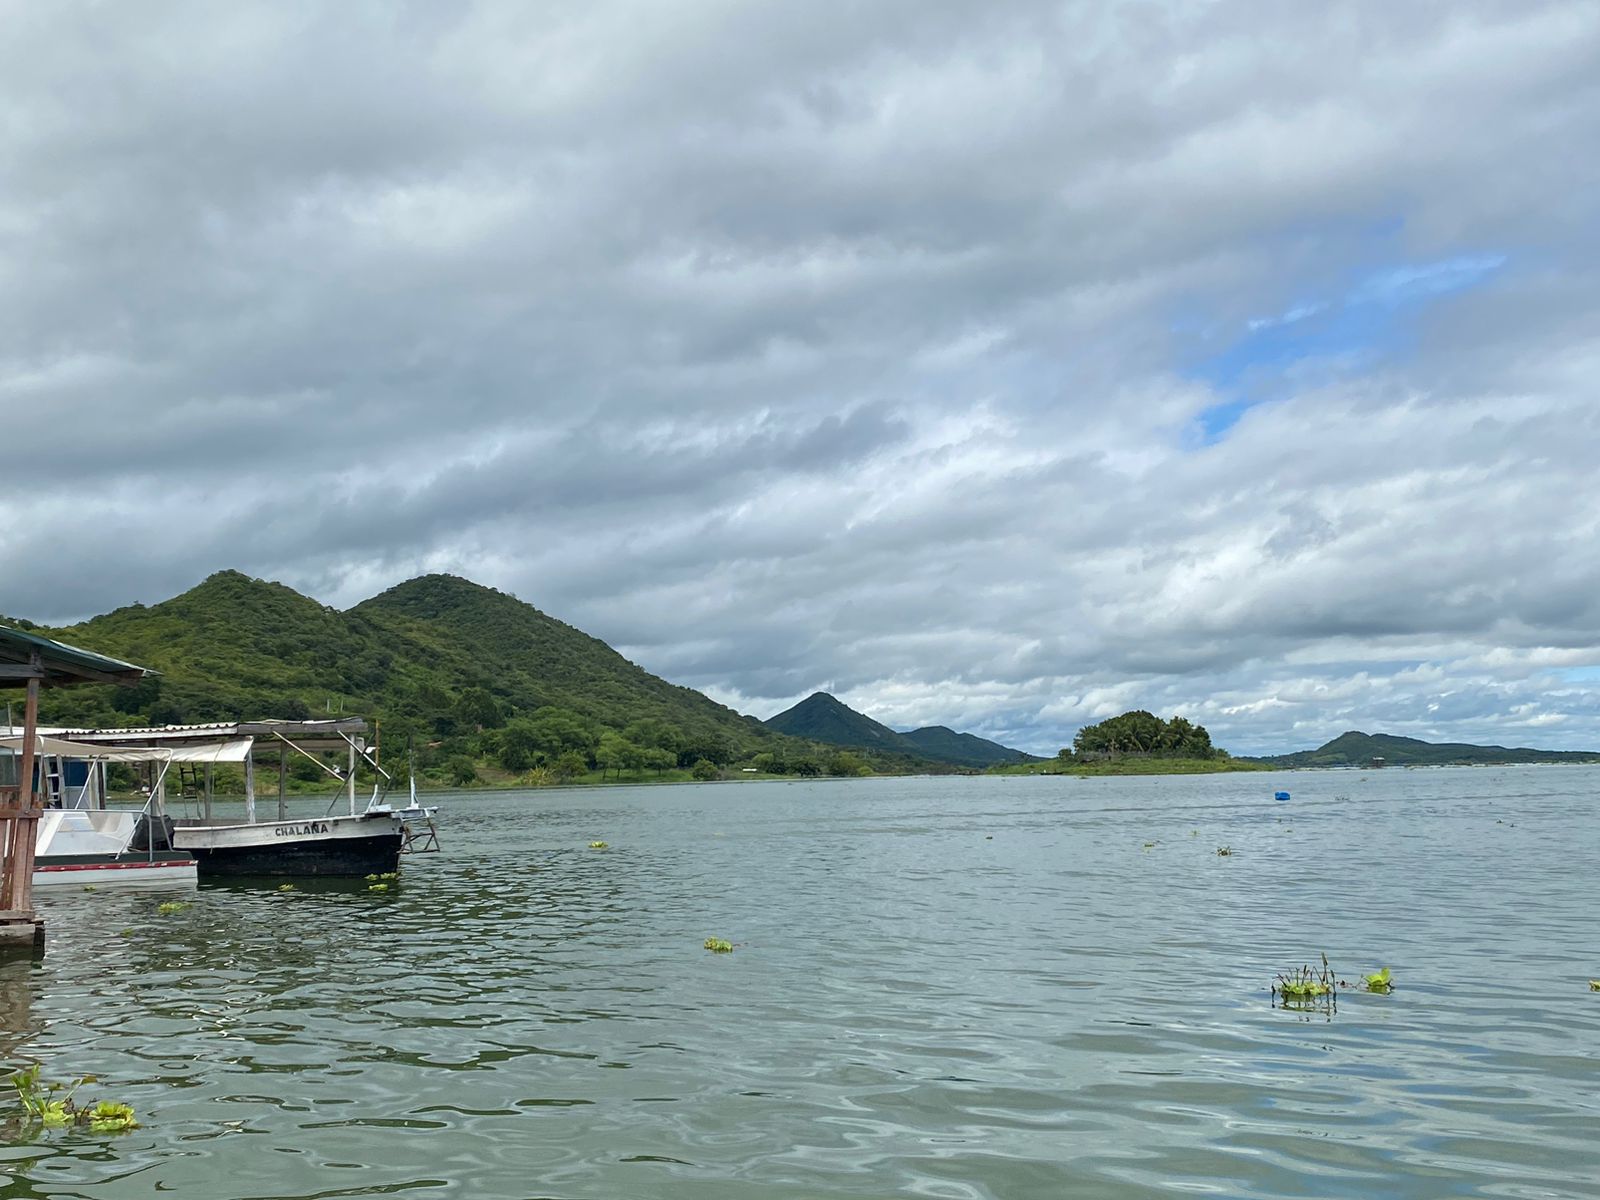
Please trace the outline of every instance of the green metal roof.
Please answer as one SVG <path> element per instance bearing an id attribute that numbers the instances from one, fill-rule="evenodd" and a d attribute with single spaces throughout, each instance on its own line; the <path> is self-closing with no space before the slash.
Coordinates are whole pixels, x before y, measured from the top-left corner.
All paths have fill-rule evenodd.
<path id="1" fill-rule="evenodd" d="M 37 654 L 40 671 L 38 677 L 44 686 L 65 686 L 90 683 L 132 683 L 155 671 L 89 651 L 8 625 L 0 624 L 0 687 L 22 686 L 30 676 L 29 668 Z"/>

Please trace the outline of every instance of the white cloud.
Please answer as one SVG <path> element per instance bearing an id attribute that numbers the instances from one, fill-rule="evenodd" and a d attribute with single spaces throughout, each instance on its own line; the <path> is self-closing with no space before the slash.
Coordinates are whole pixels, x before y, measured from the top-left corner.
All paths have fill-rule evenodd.
<path id="1" fill-rule="evenodd" d="M 419 570 L 453 570 L 506 589 L 618 645 L 643 665 L 764 715 L 822 686 L 893 725 L 944 723 L 1047 751 L 1079 725 L 1133 705 L 1190 713 L 1236 750 L 1293 749 L 1354 726 L 1492 741 L 1521 729 L 1552 744 L 1600 746 L 1600 703 L 1577 668 L 1600 638 L 1597 366 L 1600 12 L 1579 2 L 1328 10 L 1257 3 L 1051 11 L 1030 3 L 767 6 L 723 1 L 677 12 L 628 3 L 409 10 L 382 21 L 363 8 L 173 6 L 137 12 L 67 4 L 29 10 L 0 51 L 10 116 L 0 133 L 0 447 L 8 464 L 0 560 L 51 564 L 0 576 L 0 612 L 56 620 L 169 595 L 228 565 L 347 604 Z M 1202 413 L 1227 400 L 1196 369 L 1252 333 L 1334 319 L 1355 301 L 1409 321 L 1319 374 L 1262 362 L 1272 394 L 1211 445 L 1194 434 Z"/>

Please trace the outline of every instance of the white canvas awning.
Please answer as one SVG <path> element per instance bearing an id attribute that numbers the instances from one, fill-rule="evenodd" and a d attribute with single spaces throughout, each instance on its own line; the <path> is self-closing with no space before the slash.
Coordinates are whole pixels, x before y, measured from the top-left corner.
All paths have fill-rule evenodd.
<path id="1" fill-rule="evenodd" d="M 35 754 L 69 759 L 129 763 L 133 762 L 208 763 L 244 762 L 250 753 L 254 739 L 249 737 L 192 746 L 123 746 L 82 743 L 40 734 L 35 741 Z M 23 737 L 0 737 L 0 749 L 20 753 L 23 743 Z"/>

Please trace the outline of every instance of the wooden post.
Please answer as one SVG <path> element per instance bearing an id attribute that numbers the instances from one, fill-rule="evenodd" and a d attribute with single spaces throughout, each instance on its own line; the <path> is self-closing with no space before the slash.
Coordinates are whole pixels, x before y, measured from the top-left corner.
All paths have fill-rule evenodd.
<path id="1" fill-rule="evenodd" d="M 33 948 L 42 945 L 44 936 L 43 923 L 36 918 L 31 902 L 31 889 L 39 811 L 34 805 L 33 776 L 36 754 L 39 685 L 43 670 L 39 655 L 34 653 L 29 664 L 35 674 L 27 680 L 26 698 L 17 808 L 0 811 L 0 946 Z"/>

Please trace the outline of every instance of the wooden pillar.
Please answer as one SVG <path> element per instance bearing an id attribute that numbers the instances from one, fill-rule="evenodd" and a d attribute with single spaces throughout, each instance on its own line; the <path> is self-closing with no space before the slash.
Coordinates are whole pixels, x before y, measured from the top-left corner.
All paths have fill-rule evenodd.
<path id="1" fill-rule="evenodd" d="M 33 775 L 36 759 L 39 687 L 43 669 L 39 657 L 35 652 L 30 663 L 35 675 L 27 680 L 26 699 L 17 806 L 13 809 L 0 809 L 0 947 L 32 949 L 43 944 L 44 930 L 32 909 L 31 890 L 39 810 L 34 803 Z"/>

